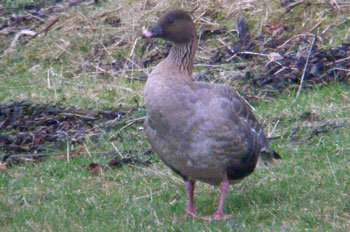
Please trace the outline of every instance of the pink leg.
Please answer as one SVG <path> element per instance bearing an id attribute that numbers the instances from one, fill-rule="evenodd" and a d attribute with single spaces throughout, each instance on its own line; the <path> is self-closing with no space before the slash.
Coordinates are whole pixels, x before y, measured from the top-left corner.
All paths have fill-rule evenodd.
<path id="1" fill-rule="evenodd" d="M 225 180 L 220 183 L 220 189 L 221 193 L 220 196 L 220 200 L 219 205 L 217 211 L 211 216 L 202 218 L 205 220 L 211 221 L 212 220 L 217 220 L 230 218 L 233 215 L 225 215 L 223 212 L 224 205 L 227 191 L 229 190 L 229 184 L 228 180 Z"/>
<path id="2" fill-rule="evenodd" d="M 186 193 L 187 197 L 187 202 L 186 213 L 184 217 L 196 217 L 197 215 L 197 214 L 194 208 L 194 196 L 193 198 L 194 186 L 195 182 L 191 180 L 187 180 L 185 184 Z"/>

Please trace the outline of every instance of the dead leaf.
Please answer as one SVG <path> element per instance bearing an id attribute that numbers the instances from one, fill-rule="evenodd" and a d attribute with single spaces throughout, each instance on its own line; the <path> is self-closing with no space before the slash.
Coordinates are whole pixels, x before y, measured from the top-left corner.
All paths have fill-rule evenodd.
<path id="1" fill-rule="evenodd" d="M 271 21 L 271 22 L 267 24 L 263 27 L 263 31 L 267 34 L 269 34 L 273 36 L 276 36 L 282 33 L 282 32 L 287 28 L 278 22 L 276 21 Z"/>
<path id="2" fill-rule="evenodd" d="M 104 23 L 106 23 L 112 26 L 117 27 L 121 25 L 121 21 L 120 17 L 114 15 L 112 16 L 107 17 L 104 21 Z"/>
<path id="3" fill-rule="evenodd" d="M 112 160 L 108 163 L 109 167 L 113 168 L 117 168 L 121 167 L 121 162 L 119 160 L 115 159 L 113 160 Z"/>
<path id="4" fill-rule="evenodd" d="M 5 162 L 0 162 L 0 171 L 3 171 L 7 169 L 8 168 Z"/>
<path id="5" fill-rule="evenodd" d="M 107 170 L 108 168 L 107 166 L 95 163 L 90 163 L 88 166 L 88 170 L 90 171 L 91 175 L 98 175 L 102 174 L 102 172 Z"/>

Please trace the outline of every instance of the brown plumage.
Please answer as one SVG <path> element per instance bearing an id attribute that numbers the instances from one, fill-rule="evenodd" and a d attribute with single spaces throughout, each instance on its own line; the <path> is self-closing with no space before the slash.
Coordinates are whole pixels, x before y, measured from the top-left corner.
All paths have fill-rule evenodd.
<path id="1" fill-rule="evenodd" d="M 197 47 L 198 39 L 194 24 L 190 16 L 182 10 L 173 10 L 163 16 L 151 31 L 144 31 L 144 37 L 158 37 L 175 43 L 168 57 L 156 66 L 149 76 L 144 90 L 147 115 L 145 122 L 146 133 L 153 150 L 157 153 L 163 162 L 186 181 L 187 203 L 187 212 L 185 216 L 197 216 L 193 203 L 193 196 L 194 184 L 196 180 L 202 181 L 214 185 L 220 185 L 221 195 L 218 209 L 212 216 L 204 218 L 208 220 L 226 218 L 230 215 L 223 215 L 223 208 L 225 197 L 230 185 L 237 183 L 253 172 L 260 156 L 262 163 L 267 165 L 275 159 L 280 159 L 279 155 L 270 149 L 265 136 L 259 124 L 248 105 L 240 98 L 234 90 L 229 87 L 213 84 L 192 81 L 193 64 Z"/>

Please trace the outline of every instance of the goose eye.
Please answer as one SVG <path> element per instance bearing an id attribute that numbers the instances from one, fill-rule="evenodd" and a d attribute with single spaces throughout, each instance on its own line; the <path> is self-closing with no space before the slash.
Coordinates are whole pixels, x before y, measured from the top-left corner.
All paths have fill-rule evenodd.
<path id="1" fill-rule="evenodd" d="M 169 25 L 170 24 L 173 24 L 174 22 L 174 18 L 172 17 L 171 16 L 168 20 Z"/>

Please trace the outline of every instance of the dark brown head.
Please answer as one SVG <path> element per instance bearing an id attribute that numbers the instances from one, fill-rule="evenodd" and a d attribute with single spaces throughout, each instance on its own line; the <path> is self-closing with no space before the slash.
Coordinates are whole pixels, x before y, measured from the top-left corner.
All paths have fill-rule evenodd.
<path id="1" fill-rule="evenodd" d="M 150 38 L 157 37 L 162 38 L 166 40 L 172 41 L 175 43 L 187 43 L 197 38 L 196 30 L 193 22 L 189 14 L 182 10 L 172 10 L 164 15 L 158 22 L 156 26 L 150 31 L 145 30 L 143 33 L 143 37 Z"/>

